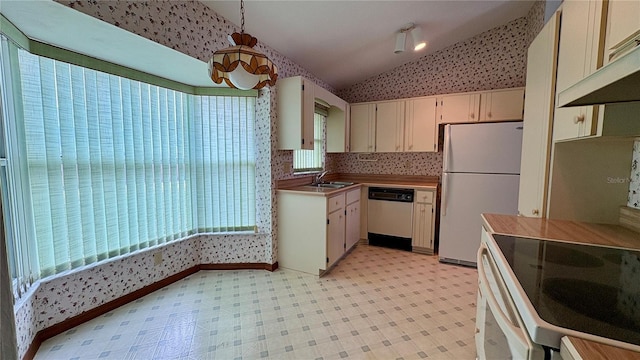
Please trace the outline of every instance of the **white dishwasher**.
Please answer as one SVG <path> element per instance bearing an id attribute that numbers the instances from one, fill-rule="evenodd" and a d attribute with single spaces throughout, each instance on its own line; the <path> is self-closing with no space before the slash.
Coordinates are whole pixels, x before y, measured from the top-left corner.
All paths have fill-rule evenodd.
<path id="1" fill-rule="evenodd" d="M 414 197 L 414 189 L 370 187 L 368 193 L 368 216 L 367 220 L 369 245 L 381 246 L 410 251 L 412 250 L 411 240 L 412 236 L 413 203 Z"/>

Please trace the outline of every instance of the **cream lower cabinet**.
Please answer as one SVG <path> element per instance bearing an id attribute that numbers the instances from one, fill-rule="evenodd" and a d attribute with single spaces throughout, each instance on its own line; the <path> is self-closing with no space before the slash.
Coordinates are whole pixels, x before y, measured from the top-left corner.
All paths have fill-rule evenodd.
<path id="1" fill-rule="evenodd" d="M 354 189 L 346 193 L 346 203 L 345 214 L 346 218 L 345 231 L 345 251 L 347 251 L 353 247 L 360 239 L 360 215 L 361 204 L 360 199 L 361 193 L 361 189 Z"/>
<path id="2" fill-rule="evenodd" d="M 434 211 L 434 207 L 435 195 L 434 191 L 428 191 L 418 190 L 415 195 L 414 202 L 412 241 L 412 251 L 414 252 L 432 255 L 434 251 L 434 224 L 435 220 Z"/>
<path id="3" fill-rule="evenodd" d="M 278 260 L 279 266 L 315 275 L 320 275 L 334 264 L 358 241 L 353 238 L 359 238 L 360 218 L 359 211 L 360 187 L 327 197 L 312 193 L 284 191 L 278 192 Z"/>

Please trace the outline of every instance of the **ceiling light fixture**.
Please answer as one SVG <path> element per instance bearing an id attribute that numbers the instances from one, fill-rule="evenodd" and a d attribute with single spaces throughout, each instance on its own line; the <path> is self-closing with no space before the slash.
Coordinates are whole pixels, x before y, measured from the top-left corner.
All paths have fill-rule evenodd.
<path id="1" fill-rule="evenodd" d="M 264 88 L 265 84 L 271 86 L 275 85 L 277 78 L 277 67 L 264 54 L 252 48 L 257 44 L 257 39 L 249 34 L 244 33 L 244 1 L 241 0 L 241 32 L 230 35 L 229 40 L 232 46 L 215 52 L 209 62 L 209 77 L 217 84 L 221 84 L 223 80 L 229 87 L 244 90 Z"/>
<path id="2" fill-rule="evenodd" d="M 414 51 L 419 51 L 427 47 L 427 42 L 423 38 L 422 32 L 421 28 L 413 23 L 409 23 L 404 27 L 397 32 L 394 53 L 398 54 L 405 50 L 406 35 L 407 31 L 411 33 L 412 41 L 413 41 Z"/>

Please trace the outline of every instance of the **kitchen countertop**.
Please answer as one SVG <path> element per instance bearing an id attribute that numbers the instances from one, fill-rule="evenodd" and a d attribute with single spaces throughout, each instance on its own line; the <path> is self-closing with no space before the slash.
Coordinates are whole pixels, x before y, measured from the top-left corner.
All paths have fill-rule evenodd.
<path id="1" fill-rule="evenodd" d="M 439 177 L 423 176 L 415 176 L 363 174 L 330 174 L 325 177 L 324 181 L 328 182 L 333 181 L 353 182 L 354 185 L 336 189 L 332 188 L 316 188 L 309 186 L 314 176 L 310 176 L 292 179 L 278 180 L 277 192 L 295 192 L 313 195 L 329 196 L 346 190 L 350 190 L 358 186 L 401 188 L 412 188 L 418 190 L 437 191 L 439 183 Z"/>
<path id="2" fill-rule="evenodd" d="M 355 183 L 351 185 L 340 188 L 333 188 L 317 187 L 309 185 L 304 185 L 277 189 L 277 192 L 288 192 L 303 193 L 311 195 L 330 196 L 338 193 L 355 189 L 360 188 L 362 184 Z"/>
<path id="3" fill-rule="evenodd" d="M 640 234 L 618 225 L 584 223 L 574 221 L 521 217 L 512 215 L 482 214 L 484 224 L 490 232 L 525 237 L 580 243 L 627 248 L 636 250 L 640 250 Z"/>
<path id="4" fill-rule="evenodd" d="M 522 217 L 512 215 L 482 214 L 484 224 L 489 232 L 516 236 L 596 245 L 618 247 L 636 250 L 640 250 L 640 234 L 621 226 L 608 224 L 596 224 L 573 221 Z M 575 337 L 566 339 L 571 342 L 579 356 L 584 359 L 603 359 L 607 358 L 626 359 L 640 359 L 640 353 Z M 603 353 L 607 354 L 604 358 Z"/>

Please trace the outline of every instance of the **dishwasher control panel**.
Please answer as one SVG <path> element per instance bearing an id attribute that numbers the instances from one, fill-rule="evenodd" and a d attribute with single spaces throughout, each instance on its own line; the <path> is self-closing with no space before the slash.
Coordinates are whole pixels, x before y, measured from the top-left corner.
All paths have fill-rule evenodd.
<path id="1" fill-rule="evenodd" d="M 368 194 L 368 199 L 377 200 L 389 201 L 408 202 L 413 202 L 414 198 L 414 189 L 393 188 L 371 187 L 370 186 Z"/>

